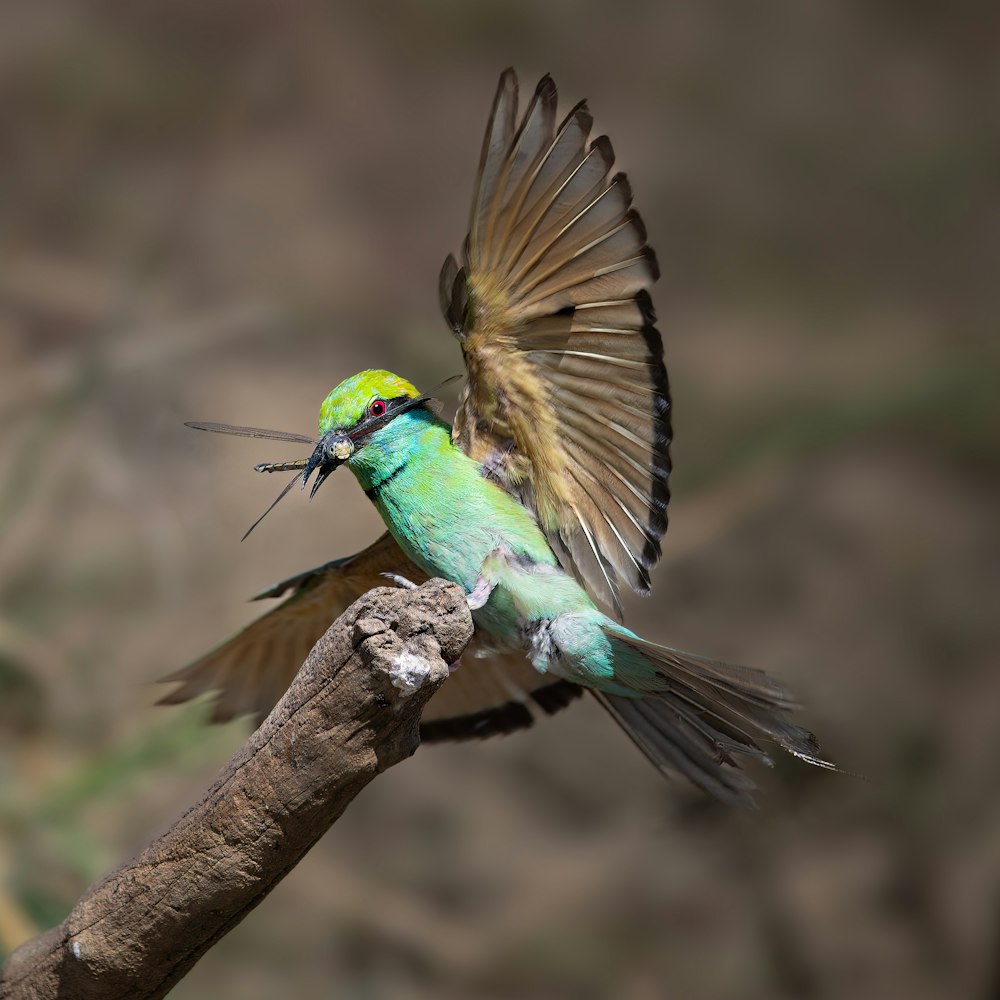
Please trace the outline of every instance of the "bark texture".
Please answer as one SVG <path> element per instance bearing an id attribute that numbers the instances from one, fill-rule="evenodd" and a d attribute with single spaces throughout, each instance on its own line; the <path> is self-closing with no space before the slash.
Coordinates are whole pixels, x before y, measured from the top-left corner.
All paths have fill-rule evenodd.
<path id="1" fill-rule="evenodd" d="M 458 660 L 472 634 L 472 621 L 461 589 L 436 579 L 415 590 L 377 589 L 363 596 L 334 623 L 315 646 L 288 691 L 263 724 L 228 763 L 205 796 L 145 850 L 86 892 L 63 923 L 14 951 L 0 973 L 0 998 L 155 998 L 164 996 L 209 948 L 253 909 L 331 826 L 362 787 L 383 770 L 412 754 L 419 743 L 418 728 L 423 705 L 448 676 L 448 664 Z"/>

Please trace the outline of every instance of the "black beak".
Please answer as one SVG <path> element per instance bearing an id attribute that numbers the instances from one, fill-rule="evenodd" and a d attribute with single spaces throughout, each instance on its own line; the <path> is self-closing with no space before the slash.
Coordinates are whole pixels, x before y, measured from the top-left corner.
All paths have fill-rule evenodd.
<path id="1" fill-rule="evenodd" d="M 312 454 L 304 467 L 301 488 L 305 488 L 314 471 L 317 474 L 310 491 L 309 498 L 313 497 L 322 484 L 347 458 L 337 457 L 341 455 L 349 456 L 353 448 L 353 443 L 348 435 L 340 431 L 330 431 L 317 443 Z"/>

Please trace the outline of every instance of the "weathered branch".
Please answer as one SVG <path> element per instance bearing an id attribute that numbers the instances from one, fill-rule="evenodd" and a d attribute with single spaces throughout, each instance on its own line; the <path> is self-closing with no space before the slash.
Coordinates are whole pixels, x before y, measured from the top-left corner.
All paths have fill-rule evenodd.
<path id="1" fill-rule="evenodd" d="M 170 829 L 136 857 L 86 892 L 63 923 L 14 951 L 0 974 L 0 998 L 154 998 L 164 996 L 211 946 L 245 917 L 303 857 L 366 783 L 383 770 L 413 753 L 419 743 L 418 726 L 422 707 L 448 675 L 447 664 L 458 660 L 472 634 L 471 618 L 461 589 L 434 579 L 417 590 L 378 589 L 363 596 L 337 620 L 315 646 L 286 695 L 225 768 L 202 800 L 178 819 Z"/>

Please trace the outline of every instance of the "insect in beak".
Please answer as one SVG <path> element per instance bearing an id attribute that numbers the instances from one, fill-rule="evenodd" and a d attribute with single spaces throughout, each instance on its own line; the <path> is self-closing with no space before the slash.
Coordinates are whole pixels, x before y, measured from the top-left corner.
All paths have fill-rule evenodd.
<path id="1" fill-rule="evenodd" d="M 304 466 L 302 475 L 301 488 L 305 488 L 315 470 L 317 474 L 309 494 L 310 500 L 325 480 L 342 464 L 350 458 L 356 446 L 348 434 L 340 430 L 331 430 L 317 443 L 312 454 Z"/>
<path id="2" fill-rule="evenodd" d="M 362 446 L 368 436 L 401 414 L 425 404 L 437 414 L 441 406 L 428 395 L 421 395 L 396 402 L 380 416 L 366 420 L 350 432 L 339 429 L 331 430 L 319 440 L 305 435 L 250 426 L 198 421 L 185 422 L 188 427 L 203 431 L 244 437 L 312 445 L 313 451 L 309 458 L 280 462 L 258 463 L 254 470 L 263 473 L 295 471 L 296 473 L 262 515 L 254 522 L 243 536 L 244 541 L 269 512 L 298 484 L 303 490 L 315 471 L 316 475 L 309 493 L 310 500 L 325 480 L 341 465 L 350 459 L 357 447 Z M 443 381 L 439 388 L 455 380 L 457 375 Z"/>
<path id="3" fill-rule="evenodd" d="M 290 491 L 303 477 L 306 469 L 310 471 L 318 465 L 317 454 L 320 450 L 322 442 L 317 443 L 314 438 L 294 433 L 240 425 L 234 425 L 212 422 L 191 421 L 185 422 L 186 426 L 198 430 L 244 437 L 304 444 L 312 444 L 316 446 L 310 459 L 302 459 L 285 462 L 261 463 L 255 466 L 255 471 L 269 473 L 299 470 L 264 512 L 248 529 L 240 541 L 245 540 L 263 519 Z M 318 481 L 313 488 L 313 494 L 318 486 Z M 333 471 L 334 466 L 327 471 Z M 319 461 L 323 460 L 320 454 Z"/>

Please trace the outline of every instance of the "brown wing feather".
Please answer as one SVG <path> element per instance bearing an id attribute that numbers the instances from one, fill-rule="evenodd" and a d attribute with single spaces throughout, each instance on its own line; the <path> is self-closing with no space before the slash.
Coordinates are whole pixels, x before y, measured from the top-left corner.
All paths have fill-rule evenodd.
<path id="1" fill-rule="evenodd" d="M 457 444 L 535 513 L 564 566 L 580 577 L 594 596 L 619 608 L 619 582 L 647 594 L 650 568 L 657 560 L 666 523 L 670 442 L 669 395 L 661 343 L 647 290 L 659 273 L 625 175 L 610 175 L 615 156 L 606 135 L 588 142 L 593 118 L 582 102 L 556 127 L 556 89 L 550 77 L 543 78 L 517 126 L 517 81 L 510 69 L 502 75 L 484 141 L 462 268 L 449 256 L 441 273 L 441 301 L 446 320 L 462 343 L 468 375 L 452 433 Z"/>
<path id="2" fill-rule="evenodd" d="M 474 739 L 510 732 L 531 726 L 540 713 L 553 714 L 581 695 L 584 688 L 537 672 L 520 651 L 497 653 L 479 649 L 475 637 L 461 664 L 426 706 L 421 721 L 421 739 L 427 742 Z"/>
<path id="3" fill-rule="evenodd" d="M 315 642 L 339 614 L 369 589 L 388 584 L 382 573 L 392 572 L 418 583 L 428 577 L 408 560 L 387 532 L 359 554 L 329 563 L 279 583 L 258 595 L 255 600 L 288 596 L 286 600 L 205 656 L 163 680 L 179 685 L 160 700 L 160 704 L 179 704 L 209 693 L 214 695 L 212 722 L 224 722 L 244 714 L 262 721 L 287 689 Z M 425 706 L 420 735 L 427 741 L 481 738 L 530 726 L 540 711 L 553 714 L 580 694 L 580 687 L 538 673 L 520 652 L 489 653 L 474 639 L 461 665 Z"/>

